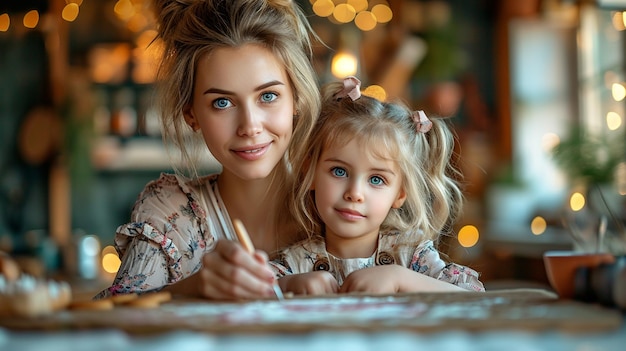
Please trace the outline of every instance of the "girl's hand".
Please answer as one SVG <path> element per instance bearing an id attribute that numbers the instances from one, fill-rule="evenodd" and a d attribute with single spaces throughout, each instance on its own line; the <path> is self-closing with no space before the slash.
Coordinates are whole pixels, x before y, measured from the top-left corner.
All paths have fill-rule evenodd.
<path id="1" fill-rule="evenodd" d="M 398 265 L 382 265 L 362 269 L 354 271 L 346 277 L 340 290 L 339 293 L 364 292 L 378 294 L 391 294 L 400 292 L 400 287 L 401 279 L 405 278 L 404 271 L 408 269 Z"/>
<path id="2" fill-rule="evenodd" d="M 414 271 L 408 268 L 397 265 L 381 265 L 367 268 L 355 271 L 347 276 L 339 292 L 341 293 L 358 292 L 364 292 L 376 294 L 389 294 L 405 292 L 465 291 L 457 286 Z"/>
<path id="3" fill-rule="evenodd" d="M 286 275 L 278 280 L 279 285 L 284 292 L 291 292 L 297 295 L 312 295 L 333 294 L 338 292 L 339 288 L 337 281 L 329 272 L 323 271 L 316 271 L 300 274 Z"/>
<path id="4" fill-rule="evenodd" d="M 252 299 L 270 298 L 274 296 L 273 286 L 274 274 L 268 264 L 267 254 L 259 250 L 250 255 L 239 243 L 229 240 L 219 240 L 213 251 L 204 255 L 203 260 L 203 267 L 195 275 L 185 280 L 193 279 L 187 284 L 195 284 L 199 296 L 219 300 Z"/>

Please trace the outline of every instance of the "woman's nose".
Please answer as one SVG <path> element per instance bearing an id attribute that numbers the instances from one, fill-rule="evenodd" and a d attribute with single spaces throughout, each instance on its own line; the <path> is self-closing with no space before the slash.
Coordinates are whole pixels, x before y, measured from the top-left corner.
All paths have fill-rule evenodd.
<path id="1" fill-rule="evenodd" d="M 259 134 L 262 132 L 263 128 L 262 120 L 263 118 L 261 114 L 258 110 L 253 107 L 248 106 L 244 106 L 241 110 L 240 114 L 240 123 L 238 129 L 238 136 L 254 136 Z"/>

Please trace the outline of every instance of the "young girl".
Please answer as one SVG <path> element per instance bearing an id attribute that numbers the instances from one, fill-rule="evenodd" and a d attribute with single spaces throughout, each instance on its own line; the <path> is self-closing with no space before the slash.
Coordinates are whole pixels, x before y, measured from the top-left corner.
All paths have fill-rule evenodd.
<path id="1" fill-rule="evenodd" d="M 310 238 L 283 250 L 272 262 L 282 289 L 298 294 L 319 294 L 341 292 L 385 293 L 450 290 L 485 290 L 476 272 L 470 268 L 442 261 L 434 244 L 440 234 L 448 229 L 461 210 L 462 195 L 454 177 L 459 174 L 450 163 L 453 146 L 453 134 L 442 120 L 430 121 L 422 111 L 411 111 L 399 103 L 381 102 L 374 98 L 361 95 L 359 80 L 350 76 L 344 82 L 327 85 L 323 91 L 322 111 L 304 159 L 296 167 L 299 177 L 292 199 L 294 214 Z"/>
<path id="2" fill-rule="evenodd" d="M 165 51 L 159 69 L 160 94 L 158 99 L 165 138 L 179 148 L 184 167 L 176 169 L 176 174 L 162 174 L 160 178 L 148 184 L 139 196 L 131 215 L 131 221 L 116 230 L 115 243 L 123 262 L 111 286 L 100 293 L 96 298 L 119 294 L 167 289 L 174 293 L 218 299 L 247 299 L 273 296 L 274 275 L 267 262 L 267 252 L 294 242 L 293 219 L 278 215 L 287 212 L 286 192 L 293 180 L 290 172 L 292 160 L 301 157 L 302 151 L 298 148 L 308 137 L 319 113 L 320 101 L 316 76 L 310 62 L 312 31 L 299 7 L 290 0 L 154 0 L 155 10 Z M 189 147 L 203 143 L 223 167 L 220 174 L 200 176 L 195 166 L 207 149 Z M 244 223 L 258 252 L 249 255 L 236 241 L 231 218 L 240 218 Z"/>

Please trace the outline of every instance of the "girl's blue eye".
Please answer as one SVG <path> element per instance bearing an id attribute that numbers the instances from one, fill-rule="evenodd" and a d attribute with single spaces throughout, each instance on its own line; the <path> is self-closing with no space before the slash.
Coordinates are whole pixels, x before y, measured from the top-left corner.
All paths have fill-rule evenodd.
<path id="1" fill-rule="evenodd" d="M 230 107 L 232 105 L 230 101 L 228 99 L 224 98 L 217 98 L 213 103 L 214 108 L 223 109 Z"/>
<path id="2" fill-rule="evenodd" d="M 383 185 L 385 184 L 384 179 L 378 176 L 372 176 L 370 179 L 370 183 L 373 185 L 378 186 Z"/>
<path id="3" fill-rule="evenodd" d="M 335 167 L 331 169 L 331 172 L 334 176 L 339 177 L 345 177 L 347 174 L 346 170 L 342 168 L 338 167 Z"/>
<path id="4" fill-rule="evenodd" d="M 261 98 L 262 102 L 269 102 L 273 101 L 277 99 L 277 94 L 272 92 L 266 92 L 261 95 Z"/>

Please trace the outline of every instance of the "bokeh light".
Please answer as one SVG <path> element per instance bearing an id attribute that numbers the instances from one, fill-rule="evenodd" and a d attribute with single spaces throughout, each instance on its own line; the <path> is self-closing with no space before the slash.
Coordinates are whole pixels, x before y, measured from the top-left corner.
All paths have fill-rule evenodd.
<path id="1" fill-rule="evenodd" d="M 37 10 L 31 10 L 24 15 L 23 21 L 23 25 L 27 28 L 34 28 L 38 25 L 39 21 L 39 14 Z"/>
<path id="2" fill-rule="evenodd" d="M 531 222 L 531 232 L 535 235 L 539 235 L 543 234 L 546 230 L 547 228 L 547 224 L 546 220 L 542 217 L 540 216 L 536 216 Z"/>
<path id="3" fill-rule="evenodd" d="M 0 15 L 0 30 L 1 32 L 5 32 L 9 29 L 10 25 L 10 18 L 8 14 L 6 13 Z"/>
<path id="4" fill-rule="evenodd" d="M 570 208 L 575 212 L 582 210 L 584 207 L 586 202 L 585 198 L 583 194 L 579 192 L 575 192 L 571 195 L 570 200 Z"/>
<path id="5" fill-rule="evenodd" d="M 63 8 L 62 13 L 62 17 L 65 21 L 69 22 L 73 22 L 78 17 L 79 11 L 79 5 L 75 3 L 69 3 Z"/>
<path id="6" fill-rule="evenodd" d="M 478 242 L 479 238 L 479 231 L 475 226 L 471 225 L 465 225 L 459 230 L 458 235 L 458 241 L 460 245 L 467 248 L 472 247 Z"/>

